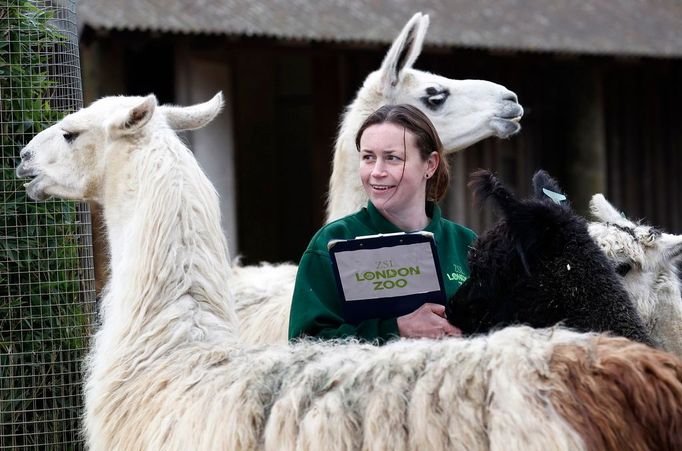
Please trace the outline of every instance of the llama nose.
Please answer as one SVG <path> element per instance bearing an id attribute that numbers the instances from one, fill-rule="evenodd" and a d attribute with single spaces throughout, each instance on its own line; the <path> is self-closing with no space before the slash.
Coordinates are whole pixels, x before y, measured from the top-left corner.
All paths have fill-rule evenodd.
<path id="1" fill-rule="evenodd" d="M 503 95 L 502 100 L 510 101 L 516 103 L 518 103 L 518 98 L 516 94 L 510 91 Z"/>

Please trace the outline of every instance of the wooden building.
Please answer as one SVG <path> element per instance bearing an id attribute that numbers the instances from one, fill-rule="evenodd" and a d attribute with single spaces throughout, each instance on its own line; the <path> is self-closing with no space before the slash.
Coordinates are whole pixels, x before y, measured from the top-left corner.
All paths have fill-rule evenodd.
<path id="1" fill-rule="evenodd" d="M 187 136 L 197 157 L 221 192 L 225 229 L 233 253 L 243 254 L 245 262 L 298 260 L 315 230 L 322 224 L 335 134 L 344 106 L 350 102 L 367 74 L 378 68 L 388 46 L 414 11 L 430 14 L 431 22 L 424 51 L 414 66 L 452 78 L 487 79 L 515 91 L 525 109 L 521 133 L 505 141 L 491 138 L 453 157 L 453 185 L 443 205 L 447 216 L 480 232 L 492 221 L 491 213 L 472 208 L 466 185 L 467 173 L 478 167 L 492 168 L 521 194 L 527 194 L 532 173 L 543 167 L 559 179 L 577 209 L 584 212 L 590 195 L 599 191 L 631 217 L 644 219 L 674 233 L 682 233 L 682 207 L 680 203 L 682 160 L 682 3 L 676 1 L 502 0 L 355 1 L 253 0 L 88 0 L 79 4 L 81 27 L 81 55 L 86 103 L 102 95 L 156 93 L 161 101 L 183 104 L 208 99 L 216 90 L 223 90 L 229 104 L 215 124 Z"/>

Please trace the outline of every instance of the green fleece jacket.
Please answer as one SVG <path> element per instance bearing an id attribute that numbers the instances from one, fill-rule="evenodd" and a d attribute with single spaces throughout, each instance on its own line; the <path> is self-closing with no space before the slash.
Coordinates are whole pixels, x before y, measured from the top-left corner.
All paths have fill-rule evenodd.
<path id="1" fill-rule="evenodd" d="M 331 259 L 326 246 L 331 239 L 352 239 L 358 236 L 385 233 L 401 232 L 398 228 L 384 218 L 378 210 L 369 202 L 367 207 L 354 214 L 345 217 L 324 226 L 315 234 L 300 261 L 292 301 L 289 328 L 289 339 L 305 336 L 324 338 L 356 337 L 364 340 L 382 343 L 391 338 L 399 336 L 396 318 L 366 320 L 354 325 L 345 322 L 341 314 L 342 307 L 333 272 Z M 468 276 L 467 255 L 469 246 L 476 237 L 473 231 L 443 218 L 439 206 L 429 201 L 426 208 L 431 221 L 424 230 L 433 233 L 442 270 L 447 299 L 451 297 Z"/>

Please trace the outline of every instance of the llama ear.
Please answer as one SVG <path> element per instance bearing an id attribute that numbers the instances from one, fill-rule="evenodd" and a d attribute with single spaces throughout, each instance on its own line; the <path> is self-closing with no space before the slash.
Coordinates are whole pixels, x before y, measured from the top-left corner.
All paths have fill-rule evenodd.
<path id="1" fill-rule="evenodd" d="M 520 203 L 511 191 L 506 188 L 497 178 L 492 171 L 480 169 L 471 174 L 468 186 L 474 193 L 474 198 L 479 205 L 482 205 L 488 198 L 492 198 L 505 217 L 509 217 L 511 213 L 517 209 Z"/>
<path id="2" fill-rule="evenodd" d="M 556 180 L 549 175 L 545 170 L 539 170 L 532 176 L 532 186 L 535 198 L 539 200 L 551 199 L 553 201 L 558 204 L 566 201 L 566 197 Z"/>
<path id="3" fill-rule="evenodd" d="M 621 223 L 628 220 L 606 200 L 603 194 L 599 193 L 592 196 L 589 204 L 591 213 L 596 220 L 603 222 Z"/>
<path id="4" fill-rule="evenodd" d="M 129 135 L 138 131 L 147 124 L 153 115 L 157 105 L 157 98 L 151 93 L 135 106 L 131 108 L 114 115 L 114 116 L 107 125 L 108 131 L 113 135 Z"/>
<path id="5" fill-rule="evenodd" d="M 212 121 L 218 115 L 222 108 L 223 104 L 223 97 L 222 92 L 218 92 L 215 96 L 208 101 L 195 105 L 184 107 L 169 105 L 165 105 L 159 106 L 159 110 L 166 119 L 171 129 L 175 131 L 192 130 L 203 127 Z"/>
<path id="6" fill-rule="evenodd" d="M 390 96 L 402 79 L 403 70 L 412 66 L 421 52 L 422 47 L 426 32 L 429 25 L 429 17 L 420 13 L 416 13 L 407 23 L 393 43 L 386 55 L 383 61 L 380 69 L 381 77 L 381 89 L 384 96 Z"/>
<path id="7" fill-rule="evenodd" d="M 659 240 L 660 245 L 661 245 L 668 260 L 674 263 L 682 261 L 682 235 L 679 235 L 664 233 L 663 232 Z"/>

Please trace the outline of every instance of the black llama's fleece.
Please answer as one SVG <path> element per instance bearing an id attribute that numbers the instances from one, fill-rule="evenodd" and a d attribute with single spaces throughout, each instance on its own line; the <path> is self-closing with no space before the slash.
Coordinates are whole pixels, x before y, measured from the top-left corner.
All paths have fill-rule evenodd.
<path id="1" fill-rule="evenodd" d="M 446 314 L 450 322 L 466 333 L 484 333 L 513 324 L 525 324 L 539 328 L 559 324 L 580 331 L 609 332 L 651 345 L 655 345 L 646 332 L 642 320 L 628 296 L 612 264 L 589 235 L 586 221 L 574 213 L 566 202 L 559 202 L 549 197 L 563 197 L 557 183 L 545 171 L 538 171 L 533 177 L 534 197 L 520 201 L 489 171 L 474 172 L 470 183 L 480 203 L 491 197 L 501 212 L 502 219 L 474 242 L 468 256 L 470 277 L 447 303 Z"/>

